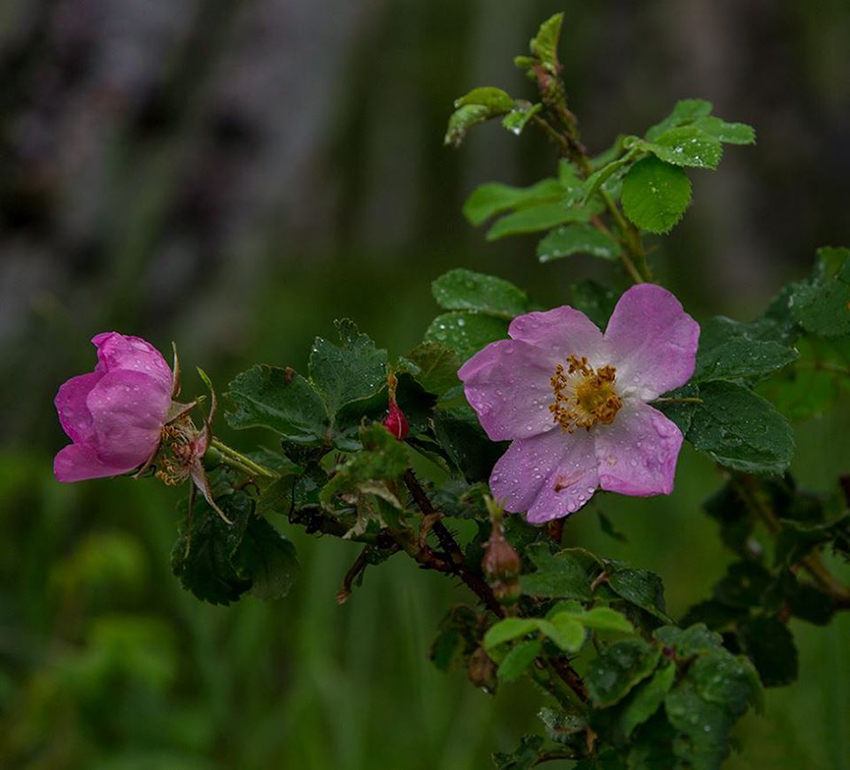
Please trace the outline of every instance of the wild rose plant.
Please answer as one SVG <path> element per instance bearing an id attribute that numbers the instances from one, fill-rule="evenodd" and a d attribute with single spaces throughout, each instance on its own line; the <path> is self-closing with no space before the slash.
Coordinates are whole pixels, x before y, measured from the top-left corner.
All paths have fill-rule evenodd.
<path id="1" fill-rule="evenodd" d="M 813 274 L 784 288 L 760 317 L 748 324 L 721 317 L 693 319 L 673 293 L 655 282 L 644 239 L 667 233 L 692 202 L 689 172 L 717 168 L 723 145 L 753 144 L 754 129 L 713 116 L 709 102 L 686 99 L 641 136 L 625 134 L 598 157 L 588 156 L 566 98 L 557 51 L 562 15 L 546 20 L 517 64 L 537 87 L 535 101 L 514 98 L 499 88 L 477 88 L 456 101 L 445 142 L 458 147 L 476 124 L 498 119 L 513 135 L 540 130 L 559 155 L 553 176 L 524 188 L 486 183 L 470 195 L 463 212 L 476 225 L 495 218 L 489 239 L 540 231 L 537 257 L 545 262 L 588 253 L 609 265 L 606 285 L 580 279 L 554 310 L 540 310 L 521 289 L 497 277 L 456 269 L 434 280 L 432 291 L 441 311 L 415 348 L 393 359 L 350 321 L 338 321 L 339 344 L 316 338 L 307 373 L 260 364 L 235 377 L 227 392 L 230 428 L 267 428 L 264 446 L 242 453 L 215 437 L 215 394 L 202 372 L 212 400 L 206 417 L 200 399 L 177 404 L 176 376 L 156 349 L 143 340 L 113 332 L 94 337 L 98 360 L 94 372 L 73 377 L 60 387 L 55 406 L 71 443 L 56 454 L 56 479 L 67 482 L 131 473 L 175 484 L 190 478 L 204 495 L 183 508 L 171 566 L 184 587 L 201 600 L 225 605 L 250 592 L 265 599 L 283 597 L 297 574 L 295 550 L 281 530 L 295 527 L 363 544 L 352 566 L 340 565 L 339 603 L 350 599 L 364 572 L 399 553 L 464 585 L 464 603 L 452 608 L 440 626 L 430 657 L 441 670 L 464 668 L 473 684 L 494 695 L 519 677 L 531 678 L 545 694 L 540 735 L 526 735 L 514 753 L 493 755 L 498 768 L 529 768 L 551 760 L 576 760 L 576 768 L 719 767 L 729 753 L 730 730 L 767 687 L 789 684 L 798 675 L 790 617 L 823 625 L 850 606 L 850 591 L 820 558 L 825 548 L 850 557 L 850 516 L 839 484 L 815 496 L 798 488 L 788 472 L 795 445 L 786 412 L 799 419 L 828 411 L 848 383 L 848 367 L 810 357 L 850 336 L 850 249 L 821 248 Z M 587 551 L 571 529 L 572 516 L 591 516 L 598 497 L 676 495 L 675 466 L 684 441 L 713 460 L 721 473 L 723 487 L 705 503 L 736 559 L 715 594 L 675 621 L 666 614 L 661 576 Z M 653 515 L 650 502 L 635 515 Z"/>

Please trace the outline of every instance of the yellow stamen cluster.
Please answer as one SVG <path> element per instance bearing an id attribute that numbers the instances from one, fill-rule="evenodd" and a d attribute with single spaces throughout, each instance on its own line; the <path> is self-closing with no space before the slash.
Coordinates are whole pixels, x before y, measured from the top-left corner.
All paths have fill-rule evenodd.
<path id="1" fill-rule="evenodd" d="M 199 434 L 190 418 L 184 417 L 164 426 L 162 430 L 160 447 L 155 461 L 157 468 L 155 475 L 168 486 L 175 486 L 188 479 L 191 473 L 191 468 L 197 449 L 196 442 Z"/>
<path id="2" fill-rule="evenodd" d="M 558 364 L 550 381 L 553 389 L 555 401 L 549 407 L 555 421 L 566 432 L 571 433 L 580 428 L 590 429 L 596 423 L 611 424 L 622 405 L 621 401 L 614 388 L 616 369 L 608 364 L 596 370 L 588 363 L 588 358 L 570 355 L 567 360 L 568 367 Z"/>

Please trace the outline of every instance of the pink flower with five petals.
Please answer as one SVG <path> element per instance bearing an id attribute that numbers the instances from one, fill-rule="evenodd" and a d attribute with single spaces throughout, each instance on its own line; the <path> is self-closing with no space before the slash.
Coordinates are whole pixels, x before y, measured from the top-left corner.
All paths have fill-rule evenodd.
<path id="1" fill-rule="evenodd" d="M 173 374 L 168 364 L 156 348 L 140 338 L 109 332 L 96 335 L 92 340 L 97 349 L 98 363 L 93 373 L 73 377 L 61 386 L 55 399 L 55 405 L 63 428 L 73 443 L 62 449 L 54 459 L 54 474 L 59 481 L 68 482 L 124 474 L 146 463 L 157 450 L 172 402 Z"/>
<path id="2" fill-rule="evenodd" d="M 685 384 L 693 374 L 700 329 L 672 293 L 655 284 L 640 284 L 626 291 L 619 300 L 604 333 L 582 313 L 566 305 L 547 312 L 533 312 L 515 318 L 509 328 L 510 339 L 493 342 L 466 362 L 457 374 L 464 383 L 466 396 L 490 440 L 513 442 L 494 467 L 490 479 L 490 488 L 510 512 L 526 512 L 529 522 L 540 523 L 572 514 L 588 501 L 598 488 L 628 495 L 644 496 L 670 494 L 683 435 L 676 425 L 648 403 L 665 392 Z"/>

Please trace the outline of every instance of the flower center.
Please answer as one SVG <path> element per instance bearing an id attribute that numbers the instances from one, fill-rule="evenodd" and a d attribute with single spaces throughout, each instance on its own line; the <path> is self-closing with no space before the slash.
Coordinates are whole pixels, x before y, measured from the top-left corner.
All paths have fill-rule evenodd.
<path id="1" fill-rule="evenodd" d="M 559 364 L 550 380 L 553 390 L 555 401 L 549 407 L 555 421 L 566 432 L 571 433 L 580 428 L 590 429 L 596 423 L 611 424 L 623 404 L 614 387 L 616 369 L 608 364 L 596 370 L 588 363 L 588 358 L 570 355 L 567 360 L 568 367 Z"/>

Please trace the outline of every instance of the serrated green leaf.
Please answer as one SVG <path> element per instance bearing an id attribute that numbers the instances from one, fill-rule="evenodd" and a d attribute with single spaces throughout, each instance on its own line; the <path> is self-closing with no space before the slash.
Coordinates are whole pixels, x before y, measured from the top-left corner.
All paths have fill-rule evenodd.
<path id="1" fill-rule="evenodd" d="M 585 630 L 582 624 L 573 619 L 566 613 L 558 613 L 549 620 L 538 621 L 539 630 L 565 652 L 574 653 L 580 650 L 585 640 Z"/>
<path id="2" fill-rule="evenodd" d="M 596 607 L 589 610 L 565 610 L 552 617 L 551 621 L 557 625 L 558 619 L 563 618 L 574 621 L 587 628 L 606 631 L 616 631 L 628 633 L 634 633 L 634 627 L 622 614 L 609 607 Z"/>
<path id="3" fill-rule="evenodd" d="M 520 580 L 523 594 L 545 597 L 570 598 L 581 600 L 591 599 L 590 583 L 583 565 L 571 554 L 567 552 L 552 555 L 545 544 L 536 544 L 528 547 L 526 554 L 538 568 L 535 573 L 523 575 Z"/>
<path id="4" fill-rule="evenodd" d="M 699 399 L 699 389 L 695 384 L 689 383 L 686 385 L 666 393 L 658 400 L 652 403 L 653 407 L 660 411 L 678 426 L 683 435 L 687 435 L 691 425 L 697 402 L 684 399 Z M 666 402 L 661 399 L 670 399 L 683 400 L 680 402 Z"/>
<path id="5" fill-rule="evenodd" d="M 500 645 L 538 630 L 538 620 L 531 618 L 505 618 L 494 624 L 486 633 L 483 640 L 483 648 L 488 652 Z"/>
<path id="6" fill-rule="evenodd" d="M 594 706 L 598 708 L 610 706 L 622 700 L 638 683 L 651 675 L 660 659 L 661 651 L 638 638 L 618 641 L 604 648 L 600 653 L 589 665 L 585 679 L 589 697 Z"/>
<path id="7" fill-rule="evenodd" d="M 730 753 L 729 734 L 735 719 L 727 710 L 715 704 L 706 702 L 697 692 L 695 686 L 689 681 L 683 681 L 665 697 L 665 709 L 670 723 L 684 735 L 674 740 L 673 746 L 676 756 L 689 763 L 693 770 L 719 770 L 723 761 Z"/>
<path id="8" fill-rule="evenodd" d="M 693 680 L 697 692 L 703 700 L 720 706 L 736 717 L 742 716 L 746 711 L 749 704 L 758 701 L 759 692 L 753 690 L 753 677 L 749 666 L 744 660 L 734 656 L 724 649 L 717 650 L 698 656 L 688 671 L 689 678 Z"/>
<path id="9" fill-rule="evenodd" d="M 502 661 L 497 672 L 499 679 L 508 682 L 516 679 L 523 674 L 541 652 L 542 642 L 538 639 L 522 641 L 512 648 Z"/>
<path id="10" fill-rule="evenodd" d="M 850 249 L 826 247 L 818 250 L 818 261 L 812 278 L 809 282 L 797 284 L 790 299 L 790 306 L 795 319 L 805 329 L 811 333 L 825 337 L 836 337 L 850 334 Z"/>
<path id="11" fill-rule="evenodd" d="M 514 108 L 514 100 L 504 90 L 493 87 L 480 87 L 472 90 L 462 97 L 455 100 L 454 104 L 455 108 L 459 108 L 469 105 L 481 105 L 487 107 L 494 115 L 508 112 Z"/>
<path id="12" fill-rule="evenodd" d="M 553 230 L 539 242 L 537 249 L 537 255 L 540 262 L 545 262 L 579 253 L 583 253 L 605 259 L 616 260 L 621 252 L 620 244 L 610 235 L 600 231 L 587 223 L 577 223 Z"/>
<path id="13" fill-rule="evenodd" d="M 441 315 L 434 319 L 424 335 L 426 341 L 436 341 L 457 352 L 462 360 L 466 360 L 493 341 L 507 337 L 508 324 L 506 320 L 481 313 L 463 312 L 449 312 Z"/>
<path id="14" fill-rule="evenodd" d="M 660 160 L 652 155 L 634 164 L 624 178 L 621 198 L 625 215 L 638 227 L 653 233 L 666 233 L 681 219 L 691 199 L 691 185 L 686 173 L 679 167 Z"/>
<path id="15" fill-rule="evenodd" d="M 649 719 L 659 709 L 675 680 L 676 668 L 673 664 L 662 664 L 648 680 L 638 685 L 629 698 L 621 714 L 619 727 L 625 737 L 629 738 L 634 730 Z"/>
<path id="16" fill-rule="evenodd" d="M 330 420 L 324 401 L 309 382 L 292 370 L 262 365 L 258 365 L 236 377 L 230 384 L 228 396 L 236 405 L 236 410 L 227 415 L 227 421 L 233 428 L 267 427 L 279 433 L 295 444 L 306 445 L 323 444 L 329 431 Z"/>
<path id="17" fill-rule="evenodd" d="M 432 293 L 438 304 L 445 309 L 475 311 L 509 320 L 530 310 L 527 294 L 508 281 L 462 268 L 458 268 L 445 273 L 432 283 Z"/>
<path id="18" fill-rule="evenodd" d="M 667 648 L 671 648 L 679 661 L 685 661 L 695 655 L 714 651 L 722 648 L 722 635 L 708 629 L 704 623 L 696 623 L 686 628 L 678 628 L 674 626 L 666 626 L 656 629 L 653 633 L 653 637 Z"/>
<path id="19" fill-rule="evenodd" d="M 680 126 L 689 124 L 709 116 L 714 106 L 710 102 L 699 99 L 688 99 L 678 101 L 670 114 L 663 120 L 649 129 L 645 134 L 645 138 L 650 141 L 655 141 L 658 136 L 671 129 Z"/>
<path id="20" fill-rule="evenodd" d="M 541 203 L 536 205 L 520 209 L 497 220 L 486 233 L 486 240 L 492 241 L 511 236 L 538 232 L 571 222 L 587 222 L 591 214 L 589 209 L 579 206 L 568 207 L 559 203 Z"/>
<path id="21" fill-rule="evenodd" d="M 239 578 L 251 581 L 250 594 L 265 600 L 284 598 L 288 594 L 298 574 L 299 566 L 294 545 L 265 519 L 252 516 L 239 545 L 232 557 L 232 564 Z"/>
<path id="22" fill-rule="evenodd" d="M 754 561 L 744 561 L 730 565 L 725 576 L 715 585 L 714 592 L 716 599 L 727 605 L 740 608 L 755 607 L 760 605 L 765 594 L 772 581 L 772 575 L 763 567 Z"/>
<path id="23" fill-rule="evenodd" d="M 792 459 L 794 447 L 791 429 L 786 419 L 764 399 L 741 385 L 721 380 L 702 383 L 699 392 L 702 402 L 696 406 L 687 438 L 696 448 L 708 454 L 722 465 L 746 472 L 760 474 L 780 474 L 786 470 Z"/>
<path id="24" fill-rule="evenodd" d="M 345 320 L 335 322 L 342 343 L 338 346 L 317 337 L 312 347 L 309 364 L 310 378 L 317 391 L 324 396 L 329 413 L 333 416 L 343 407 L 354 402 L 374 396 L 386 386 L 388 356 L 386 350 L 377 348 L 368 336 L 359 332 L 356 326 L 350 321 Z"/>
<path id="25" fill-rule="evenodd" d="M 540 112 L 542 108 L 542 104 L 538 103 L 532 104 L 523 104 L 521 103 L 502 119 L 502 126 L 515 135 L 520 135 L 532 118 Z"/>
<path id="26" fill-rule="evenodd" d="M 716 116 L 709 116 L 696 119 L 692 125 L 724 143 L 740 145 L 754 144 L 756 140 L 755 130 L 749 125 L 742 123 L 729 123 Z"/>
<path id="27" fill-rule="evenodd" d="M 798 659 L 797 652 L 791 632 L 784 623 L 773 617 L 755 617 L 742 622 L 738 627 L 738 639 L 743 649 L 754 664 L 764 687 L 782 686 L 789 684 L 797 678 L 798 670 Z"/>
<path id="28" fill-rule="evenodd" d="M 468 406 L 436 410 L 433 420 L 435 435 L 440 445 L 445 451 L 454 466 L 469 483 L 482 482 L 488 479 L 495 463 L 504 451 L 506 443 L 491 442 L 481 427 L 476 414 Z"/>
<path id="29" fill-rule="evenodd" d="M 695 382 L 720 379 L 754 381 L 795 361 L 798 357 L 797 351 L 776 341 L 762 339 L 764 327 L 757 324 L 743 324 L 724 317 L 714 317 L 702 326 L 695 373 L 693 378 Z"/>
<path id="30" fill-rule="evenodd" d="M 457 352 L 437 342 L 423 342 L 407 353 L 405 359 L 415 366 L 415 371 L 411 372 L 412 376 L 428 392 L 438 395 L 442 395 L 459 384 L 457 372 L 462 363 Z"/>
<path id="31" fill-rule="evenodd" d="M 719 140 L 696 127 L 691 125 L 669 129 L 658 136 L 654 142 L 648 142 L 640 145 L 661 160 L 679 166 L 716 169 L 722 156 L 722 148 Z"/>
<path id="32" fill-rule="evenodd" d="M 619 179 L 640 152 L 640 148 L 632 148 L 625 155 L 611 161 L 595 171 L 585 180 L 580 190 L 576 194 L 576 199 L 586 204 L 598 190 L 614 178 Z"/>
<path id="33" fill-rule="evenodd" d="M 551 74 L 555 75 L 559 74 L 557 50 L 564 14 L 559 13 L 552 16 L 541 24 L 537 34 L 530 42 L 530 51 Z"/>
<path id="34" fill-rule="evenodd" d="M 464 215 L 471 224 L 479 225 L 496 214 L 515 208 L 521 208 L 546 203 L 556 203 L 564 198 L 566 190 L 562 182 L 554 179 L 545 179 L 535 184 L 524 188 L 510 186 L 498 183 L 490 183 L 479 186 L 467 199 L 463 208 Z"/>
<path id="35" fill-rule="evenodd" d="M 661 620 L 666 622 L 670 620 L 666 613 L 663 582 L 657 574 L 646 570 L 624 567 L 612 569 L 609 573 L 607 582 L 610 587 L 617 595 Z"/>

